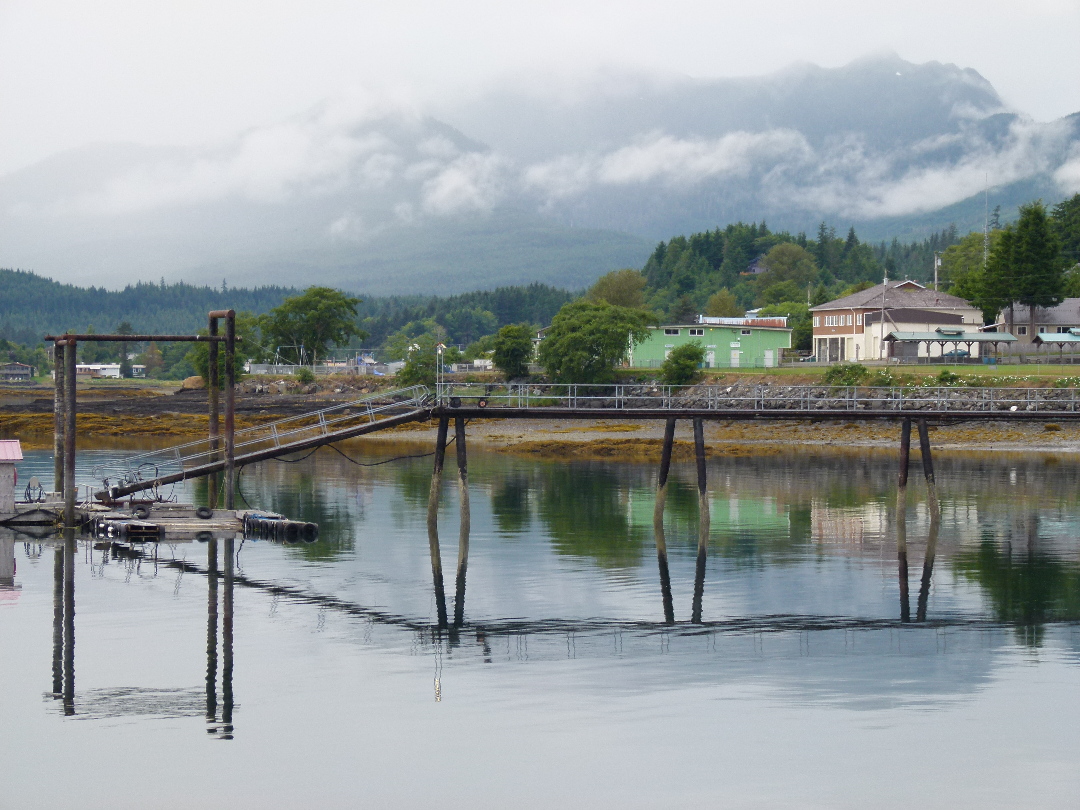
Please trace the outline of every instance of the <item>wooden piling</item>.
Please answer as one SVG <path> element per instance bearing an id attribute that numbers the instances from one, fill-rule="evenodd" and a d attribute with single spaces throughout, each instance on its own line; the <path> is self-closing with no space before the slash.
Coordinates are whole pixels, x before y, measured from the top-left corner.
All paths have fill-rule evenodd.
<path id="1" fill-rule="evenodd" d="M 75 522 L 76 483 L 75 478 L 76 438 L 76 398 L 77 376 L 76 363 L 77 345 L 74 340 L 68 339 L 64 350 L 65 370 L 64 396 L 65 400 L 64 417 L 64 499 L 65 503 L 64 522 L 66 527 L 73 527 Z"/>
<path id="2" fill-rule="evenodd" d="M 439 628 L 447 626 L 447 614 L 438 530 L 438 510 L 441 491 L 442 477 L 449 419 L 445 416 L 440 416 L 435 451 L 433 472 L 429 493 L 427 516 L 427 524 L 431 564 Z"/>
<path id="3" fill-rule="evenodd" d="M 208 344 L 208 381 L 209 439 L 211 454 L 210 461 L 218 461 L 220 426 L 220 402 L 219 389 L 220 381 L 218 363 L 220 353 L 217 341 L 212 340 Z M 207 478 L 207 502 L 211 509 L 216 508 L 218 503 L 218 482 L 216 473 L 212 473 Z M 218 336 L 218 319 L 211 314 L 208 318 L 208 332 L 210 337 Z"/>
<path id="4" fill-rule="evenodd" d="M 930 509 L 932 520 L 940 518 L 940 506 L 937 494 L 927 423 L 925 419 L 920 418 L 918 424 L 920 451 L 924 473 L 928 489 L 928 504 Z"/>
<path id="5" fill-rule="evenodd" d="M 900 610 L 902 623 L 910 620 L 908 562 L 906 536 L 907 487 L 910 455 L 911 418 L 905 418 L 902 424 L 897 499 L 896 510 L 898 574 L 900 597 Z"/>
<path id="6" fill-rule="evenodd" d="M 666 541 L 663 522 L 666 502 L 667 486 L 676 422 L 675 418 L 669 418 L 666 422 L 658 479 L 656 498 L 653 517 L 654 533 L 662 595 L 665 623 L 674 624 L 674 615 Z"/>
<path id="7" fill-rule="evenodd" d="M 66 368 L 64 341 L 56 341 L 54 345 L 54 481 L 53 490 L 58 493 L 64 493 L 64 483 L 65 457 L 64 453 L 65 405 L 65 387 L 64 383 Z"/>
<path id="8" fill-rule="evenodd" d="M 471 514 L 468 487 L 466 442 L 464 417 L 455 417 L 455 435 L 459 493 L 459 540 L 455 595 L 454 625 L 459 626 L 463 623 L 464 613 L 464 603 L 471 523 Z"/>
<path id="9" fill-rule="evenodd" d="M 707 490 L 705 449 L 703 431 L 703 420 L 699 417 L 693 419 L 693 424 L 698 493 L 699 521 L 699 532 L 695 576 L 695 582 L 691 618 L 692 623 L 700 623 L 702 619 L 702 604 L 708 541 L 711 527 L 710 512 Z"/>
<path id="10" fill-rule="evenodd" d="M 225 336 L 225 425 L 225 509 L 230 510 L 235 509 L 235 384 L 235 345 L 236 341 L 235 326 L 235 311 L 230 309 L 226 311 Z"/>

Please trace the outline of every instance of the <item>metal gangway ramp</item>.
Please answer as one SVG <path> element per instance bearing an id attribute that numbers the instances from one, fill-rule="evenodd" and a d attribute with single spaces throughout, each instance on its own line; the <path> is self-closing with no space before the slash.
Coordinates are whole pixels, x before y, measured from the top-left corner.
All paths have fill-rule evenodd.
<path id="1" fill-rule="evenodd" d="M 431 390 L 422 384 L 377 394 L 241 430 L 235 432 L 235 463 L 238 467 L 399 425 L 429 418 L 433 402 Z M 221 437 L 208 437 L 174 446 L 127 457 L 111 464 L 96 467 L 93 474 L 103 485 L 103 493 L 114 499 L 137 492 L 225 470 L 224 444 Z"/>

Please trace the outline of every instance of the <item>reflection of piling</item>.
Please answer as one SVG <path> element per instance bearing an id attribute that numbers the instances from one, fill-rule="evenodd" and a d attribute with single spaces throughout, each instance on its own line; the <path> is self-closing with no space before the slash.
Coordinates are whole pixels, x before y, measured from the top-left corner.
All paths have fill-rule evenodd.
<path id="1" fill-rule="evenodd" d="M 471 515 L 468 487 L 466 442 L 464 417 L 455 417 L 455 435 L 459 493 L 459 540 L 455 595 L 454 624 L 459 627 L 463 622 L 466 577 L 468 562 Z"/>
<path id="2" fill-rule="evenodd" d="M 448 417 L 440 416 L 434 458 L 434 466 L 429 493 L 427 516 L 427 524 L 431 564 L 439 628 L 448 624 L 438 531 L 438 511 L 441 488 L 443 468 L 448 429 Z"/>
<path id="3" fill-rule="evenodd" d="M 918 599 L 916 620 L 920 622 L 925 621 L 926 617 L 929 593 L 931 582 L 940 522 L 936 514 L 932 512 L 927 546 Z"/>
<path id="4" fill-rule="evenodd" d="M 65 550 L 63 546 L 57 545 L 54 550 L 54 571 L 53 594 L 54 598 L 53 631 L 52 693 L 56 697 L 61 697 L 63 686 L 63 666 L 64 620 Z"/>
<path id="5" fill-rule="evenodd" d="M 910 454 L 911 418 L 905 418 L 902 424 L 896 513 L 897 527 L 897 549 L 900 598 L 901 622 L 910 621 L 909 589 L 908 584 L 908 564 L 906 538 L 907 485 Z"/>
<path id="6" fill-rule="evenodd" d="M 63 666 L 64 670 L 62 691 L 64 715 L 74 715 L 75 678 L 74 671 L 74 646 L 75 642 L 74 621 L 75 614 L 74 597 L 74 558 L 76 547 L 75 531 L 70 524 L 64 531 L 64 599 Z M 74 381 L 74 373 L 68 378 Z"/>
<path id="7" fill-rule="evenodd" d="M 927 424 L 925 419 L 919 419 L 918 426 L 921 456 L 924 474 L 928 488 L 928 502 L 932 520 L 938 519 L 940 515 L 940 508 L 937 493 Z"/>
<path id="8" fill-rule="evenodd" d="M 673 603 L 663 521 L 666 502 L 667 486 L 676 422 L 675 418 L 669 418 L 666 422 L 658 480 L 653 522 L 665 621 L 670 624 L 674 622 Z"/>
<path id="9" fill-rule="evenodd" d="M 208 596 L 207 643 L 206 649 L 207 657 L 206 684 L 206 718 L 208 722 L 215 722 L 217 712 L 217 673 L 218 659 L 217 655 L 218 639 L 218 553 L 216 537 L 211 537 L 207 545 L 208 558 L 207 567 Z"/>
<path id="10" fill-rule="evenodd" d="M 702 617 L 702 604 L 708 540 L 710 532 L 710 511 L 707 494 L 706 466 L 703 430 L 703 421 L 700 417 L 693 420 L 693 424 L 698 493 L 699 521 L 699 531 L 691 621 L 700 624 Z"/>
<path id="11" fill-rule="evenodd" d="M 57 341 L 54 347 L 54 481 L 53 491 L 60 493 L 64 493 L 64 472 L 65 462 L 64 445 L 65 373 L 66 369 L 65 352 L 65 346 L 63 341 Z"/>
<path id="12" fill-rule="evenodd" d="M 223 558 L 224 566 L 224 590 L 222 604 L 222 718 L 224 737 L 231 739 L 233 730 L 232 719 L 234 702 L 233 693 L 233 671 L 234 563 L 235 554 L 233 537 L 229 537 L 224 540 Z"/>
<path id="13" fill-rule="evenodd" d="M 65 363 L 64 386 L 65 407 L 64 412 L 64 491 L 65 507 L 64 520 L 65 526 L 75 526 L 75 516 L 76 487 L 75 478 L 76 430 L 76 360 L 77 346 L 74 340 L 69 339 L 65 342 L 64 359 Z"/>

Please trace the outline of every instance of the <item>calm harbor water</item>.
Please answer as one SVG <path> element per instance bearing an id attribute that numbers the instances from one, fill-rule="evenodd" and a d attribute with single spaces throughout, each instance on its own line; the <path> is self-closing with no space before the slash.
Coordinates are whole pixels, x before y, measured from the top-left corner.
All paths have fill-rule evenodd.
<path id="1" fill-rule="evenodd" d="M 699 518 L 693 464 L 673 465 L 666 519 L 674 623 L 666 622 L 652 528 L 655 465 L 598 462 L 543 462 L 470 452 L 472 530 L 461 627 L 438 631 L 425 519 L 432 459 L 404 459 L 374 466 L 359 466 L 326 448 L 295 464 L 269 462 L 242 472 L 242 495 L 255 505 L 322 526 L 319 542 L 295 545 L 235 540 L 232 587 L 214 575 L 209 543 L 165 543 L 137 558 L 81 541 L 73 556 L 75 613 L 72 622 L 54 610 L 55 559 L 62 543 L 4 532 L 0 552 L 14 559 L 14 576 L 0 579 L 0 754 L 5 762 L 0 807 L 1075 807 L 1080 800 L 1080 460 L 984 455 L 937 460 L 943 520 L 932 553 L 924 485 L 913 467 L 906 515 L 907 600 L 898 561 L 894 460 L 891 456 L 805 454 L 709 460 L 710 530 L 698 623 L 692 622 Z M 455 605 L 454 574 L 458 545 L 457 483 L 449 464 L 439 520 L 451 618 Z M 19 468 L 21 482 L 36 472 L 48 479 L 52 459 L 36 452 Z M 342 445 L 357 462 L 373 465 L 391 457 L 365 454 L 362 444 Z M 79 465 L 87 470 L 118 452 L 108 449 L 84 452 Z M 205 496 L 190 484 L 175 493 L 183 500 Z M 223 541 L 217 544 L 216 569 L 225 569 Z"/>

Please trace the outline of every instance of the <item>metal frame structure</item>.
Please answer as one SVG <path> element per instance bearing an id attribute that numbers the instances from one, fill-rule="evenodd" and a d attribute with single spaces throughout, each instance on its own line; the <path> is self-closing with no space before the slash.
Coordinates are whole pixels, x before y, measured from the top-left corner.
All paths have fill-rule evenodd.
<path id="1" fill-rule="evenodd" d="M 54 365 L 56 370 L 54 401 L 54 452 L 62 448 L 62 462 L 54 461 L 55 490 L 64 494 L 64 527 L 74 527 L 77 490 L 75 478 L 77 391 L 76 354 L 78 342 L 206 342 L 212 347 L 210 369 L 213 384 L 209 398 L 211 403 L 210 422 L 211 442 L 215 439 L 217 412 L 217 343 L 225 343 L 226 379 L 225 449 L 226 506 L 233 509 L 234 469 L 233 439 L 235 412 L 235 383 L 234 364 L 236 339 L 234 309 L 209 312 L 211 327 L 209 335 L 132 335 L 66 334 L 58 336 L 47 335 L 44 339 L 54 341 Z M 216 321 L 222 318 L 226 319 L 226 333 L 224 337 L 216 335 Z"/>

